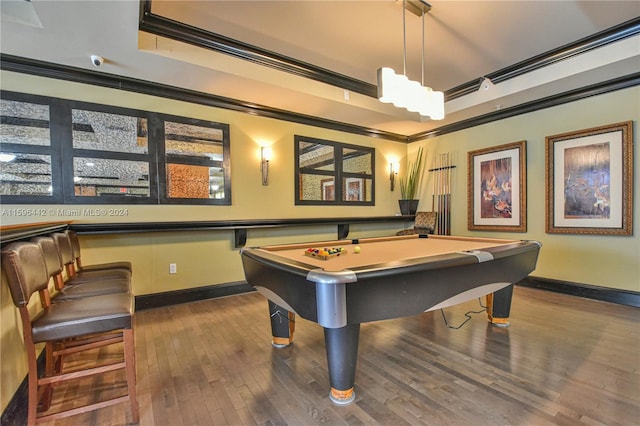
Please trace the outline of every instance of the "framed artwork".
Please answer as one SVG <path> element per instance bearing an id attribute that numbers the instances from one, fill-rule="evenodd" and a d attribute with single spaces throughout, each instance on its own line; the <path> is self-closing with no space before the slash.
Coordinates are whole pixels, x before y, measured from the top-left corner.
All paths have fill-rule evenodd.
<path id="1" fill-rule="evenodd" d="M 513 232 L 526 232 L 526 140 L 469 152 L 468 157 L 468 230 L 479 230 Z"/>
<path id="2" fill-rule="evenodd" d="M 633 123 L 630 121 L 546 137 L 545 155 L 546 171 L 546 233 L 613 235 L 632 235 L 633 153 Z"/>
<path id="3" fill-rule="evenodd" d="M 365 186 L 364 179 L 360 178 L 344 178 L 345 185 L 343 193 L 346 201 L 365 201 Z"/>

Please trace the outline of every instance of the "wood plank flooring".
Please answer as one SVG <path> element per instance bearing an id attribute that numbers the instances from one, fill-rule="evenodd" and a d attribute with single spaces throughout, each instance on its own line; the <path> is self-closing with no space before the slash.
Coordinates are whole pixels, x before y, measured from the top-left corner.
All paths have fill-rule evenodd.
<path id="1" fill-rule="evenodd" d="M 138 394 L 142 425 L 505 425 L 640 425 L 640 309 L 526 288 L 515 287 L 510 329 L 491 327 L 484 313 L 472 315 L 472 319 L 458 331 L 446 327 L 439 311 L 416 316 L 362 325 L 355 391 L 357 400 L 349 406 L 336 406 L 328 400 L 329 387 L 322 329 L 317 324 L 298 318 L 293 346 L 282 349 L 271 348 L 267 301 L 259 294 L 253 293 L 138 312 L 136 327 Z M 71 406 L 123 388 L 124 376 L 115 374 L 104 379 L 79 381 L 77 385 L 57 388 L 54 394 L 54 406 Z M 130 421 L 130 411 L 125 404 L 57 421 L 53 425 L 123 425 Z M 465 312 L 479 309 L 477 301 L 446 309 L 447 320 L 455 325 L 463 322 Z M 108 357 L 109 351 L 102 351 L 99 356 Z"/>

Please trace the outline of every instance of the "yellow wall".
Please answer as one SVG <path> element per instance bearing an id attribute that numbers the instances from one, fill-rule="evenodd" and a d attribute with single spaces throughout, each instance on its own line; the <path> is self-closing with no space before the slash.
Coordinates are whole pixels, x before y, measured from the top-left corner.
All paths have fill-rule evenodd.
<path id="1" fill-rule="evenodd" d="M 117 222 L 213 220 L 315 217 L 383 216 L 397 214 L 399 189 L 389 192 L 388 163 L 391 159 L 400 160 L 401 170 L 408 155 L 410 159 L 419 146 L 424 146 L 428 156 L 427 167 L 439 152 L 452 152 L 454 160 L 452 210 L 452 233 L 464 235 L 484 235 L 488 233 L 467 231 L 466 222 L 467 151 L 526 139 L 528 143 L 528 233 L 503 235 L 512 238 L 536 239 L 544 243 L 535 276 L 640 291 L 640 241 L 637 231 L 633 237 L 546 235 L 544 229 L 544 136 L 627 120 L 639 120 L 640 88 L 628 89 L 528 114 L 408 145 L 260 117 L 219 109 L 114 90 L 6 72 L 0 72 L 1 89 L 140 109 L 221 122 L 230 124 L 232 190 L 233 206 L 127 206 L 127 215 L 99 218 L 78 216 L 76 206 L 64 206 L 69 214 L 59 214 L 57 206 L 40 206 L 55 213 L 35 221 L 70 220 L 77 222 Z M 136 295 L 141 295 L 222 283 L 236 282 L 244 279 L 238 250 L 233 247 L 233 231 L 190 231 L 86 236 L 81 238 L 85 263 L 129 259 L 134 263 L 133 287 Z M 294 206 L 293 138 L 297 134 L 376 148 L 376 206 L 336 207 Z M 26 374 L 26 362 L 23 356 L 18 318 L 4 283 L 0 289 L 0 367 L 0 405 L 3 411 Z M 337 228 L 333 225 L 290 228 L 268 228 L 248 231 L 247 246 L 334 239 Z M 391 225 L 373 224 L 351 225 L 350 237 L 388 235 L 403 226 L 399 223 Z M 259 144 L 272 145 L 269 186 L 260 184 Z M 429 173 L 422 187 L 420 210 L 431 210 L 431 181 Z M 1 217 L 3 225 L 30 222 L 27 217 Z M 169 263 L 177 263 L 178 274 L 169 274 Z M 638 202 L 636 196 L 634 222 L 638 225 Z M 640 185 L 636 174 L 635 185 Z"/>
<path id="2" fill-rule="evenodd" d="M 640 173 L 637 173 L 640 156 L 637 152 L 638 130 L 637 124 L 640 118 L 640 87 L 635 87 L 491 123 L 411 144 L 409 148 L 410 154 L 422 146 L 430 153 L 430 160 L 441 153 L 450 152 L 456 166 L 452 174 L 453 181 L 452 196 L 452 234 L 481 236 L 485 235 L 538 240 L 543 246 L 534 276 L 640 292 L 640 237 L 639 226 L 640 199 L 637 195 L 640 187 Z M 630 120 L 634 122 L 634 174 L 635 198 L 633 204 L 633 220 L 635 227 L 634 236 L 605 236 L 545 234 L 545 137 L 572 131 L 621 122 Z M 528 231 L 522 234 L 469 231 L 467 227 L 467 152 L 522 140 L 527 140 L 527 213 Z M 420 210 L 431 210 L 431 179 L 422 189 Z"/>

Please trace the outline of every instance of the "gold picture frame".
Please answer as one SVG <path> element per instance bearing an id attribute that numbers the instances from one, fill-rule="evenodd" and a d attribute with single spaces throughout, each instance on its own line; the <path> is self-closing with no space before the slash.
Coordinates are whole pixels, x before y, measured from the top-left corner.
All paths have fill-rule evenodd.
<path id="1" fill-rule="evenodd" d="M 527 228 L 526 199 L 526 140 L 506 144 L 468 152 L 468 230 L 474 230 L 512 232 L 526 232 Z"/>
<path id="2" fill-rule="evenodd" d="M 546 176 L 546 232 L 564 234 L 613 235 L 632 236 L 633 156 L 633 121 L 619 123 L 570 132 L 546 137 L 545 152 Z"/>

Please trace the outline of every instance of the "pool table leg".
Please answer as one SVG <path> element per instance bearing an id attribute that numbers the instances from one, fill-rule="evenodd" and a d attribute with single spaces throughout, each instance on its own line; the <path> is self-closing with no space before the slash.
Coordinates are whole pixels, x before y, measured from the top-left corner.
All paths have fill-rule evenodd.
<path id="1" fill-rule="evenodd" d="M 487 312 L 489 320 L 491 323 L 499 327 L 508 327 L 510 324 L 509 320 L 511 304 L 513 289 L 513 285 L 509 285 L 491 294 L 487 295 Z"/>
<path id="2" fill-rule="evenodd" d="M 277 348 L 281 348 L 290 345 L 293 340 L 293 335 L 295 328 L 295 314 L 290 312 L 269 300 L 268 303 L 271 322 L 272 336 L 272 345 Z"/>
<path id="3" fill-rule="evenodd" d="M 345 405 L 353 402 L 355 398 L 354 388 L 360 325 L 359 324 L 352 324 L 339 328 L 324 328 L 324 332 L 330 382 L 331 389 L 329 396 L 330 400 L 335 403 L 341 405 Z"/>

